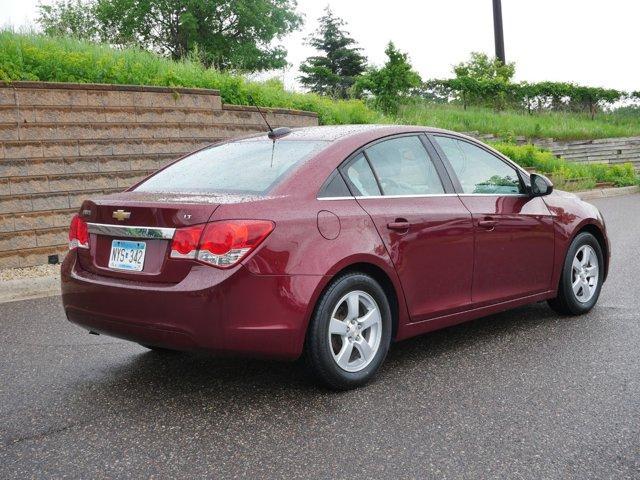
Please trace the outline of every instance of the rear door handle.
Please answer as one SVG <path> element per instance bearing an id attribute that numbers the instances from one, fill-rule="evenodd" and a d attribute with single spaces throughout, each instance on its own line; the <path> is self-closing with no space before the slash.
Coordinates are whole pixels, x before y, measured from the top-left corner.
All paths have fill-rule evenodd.
<path id="1" fill-rule="evenodd" d="M 404 220 L 397 219 L 396 221 L 388 223 L 387 228 L 391 230 L 407 230 L 409 229 L 411 224 L 408 221 Z"/>
<path id="2" fill-rule="evenodd" d="M 498 222 L 496 220 L 490 219 L 484 219 L 486 220 L 481 220 L 478 222 L 478 226 L 485 229 L 490 230 L 494 229 Z"/>

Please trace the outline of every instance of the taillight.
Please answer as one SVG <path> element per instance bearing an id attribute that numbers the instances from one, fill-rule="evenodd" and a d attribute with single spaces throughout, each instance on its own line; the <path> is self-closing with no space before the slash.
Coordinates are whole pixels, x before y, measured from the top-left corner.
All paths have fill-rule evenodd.
<path id="1" fill-rule="evenodd" d="M 184 258 L 195 259 L 197 252 L 200 239 L 204 225 L 198 225 L 200 226 L 182 228 L 176 230 L 172 241 L 171 254 L 171 258 Z"/>
<path id="2" fill-rule="evenodd" d="M 80 248 L 89 249 L 89 236 L 88 227 L 87 223 L 76 214 L 71 221 L 69 232 L 69 249 L 72 250 L 76 248 Z"/>
<path id="3" fill-rule="evenodd" d="M 170 258 L 194 258 L 202 262 L 221 268 L 228 268 L 235 265 L 254 249 L 270 234 L 274 227 L 274 222 L 261 220 L 230 220 L 226 221 L 219 221 L 200 226 L 177 229 L 172 242 Z"/>

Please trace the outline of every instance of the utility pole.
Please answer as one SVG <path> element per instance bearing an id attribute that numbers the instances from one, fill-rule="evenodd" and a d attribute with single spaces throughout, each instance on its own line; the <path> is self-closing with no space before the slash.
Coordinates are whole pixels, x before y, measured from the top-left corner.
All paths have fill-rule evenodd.
<path id="1" fill-rule="evenodd" d="M 504 44 L 503 26 L 502 17 L 501 0 L 493 0 L 493 13 L 494 27 L 495 49 L 495 54 L 496 58 L 500 60 L 504 66 L 506 64 Z"/>

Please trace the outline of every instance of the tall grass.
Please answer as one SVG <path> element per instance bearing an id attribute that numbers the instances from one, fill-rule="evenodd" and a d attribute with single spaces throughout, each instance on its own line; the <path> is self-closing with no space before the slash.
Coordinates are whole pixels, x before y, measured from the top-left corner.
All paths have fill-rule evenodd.
<path id="1" fill-rule="evenodd" d="M 176 62 L 136 48 L 114 49 L 109 46 L 91 43 L 70 38 L 56 38 L 33 34 L 19 34 L 6 30 L 0 32 L 0 81 L 32 80 L 37 81 L 121 84 L 218 89 L 224 102 L 232 104 L 248 105 L 250 95 L 260 106 L 298 109 L 317 112 L 321 124 L 351 124 L 372 123 L 384 121 L 383 117 L 358 100 L 338 101 L 312 94 L 305 94 L 286 91 L 279 81 L 250 82 L 241 76 L 205 68 L 200 63 L 188 60 Z"/>
<path id="2" fill-rule="evenodd" d="M 487 133 L 495 134 L 503 138 L 522 136 L 529 138 L 552 138 L 564 140 L 633 136 L 640 135 L 640 115 L 609 113 L 599 113 L 593 121 L 587 114 L 558 112 L 548 112 L 529 114 L 525 112 L 509 111 L 497 112 L 488 108 L 476 107 L 469 107 L 465 110 L 460 106 L 449 104 L 424 103 L 419 102 L 402 107 L 397 119 L 401 123 L 430 125 L 455 131 Z"/>

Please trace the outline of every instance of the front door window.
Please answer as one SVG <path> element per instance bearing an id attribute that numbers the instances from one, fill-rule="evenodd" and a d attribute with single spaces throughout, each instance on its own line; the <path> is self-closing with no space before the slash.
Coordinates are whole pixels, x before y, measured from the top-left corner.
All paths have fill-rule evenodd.
<path id="1" fill-rule="evenodd" d="M 445 153 L 462 187 L 463 193 L 468 194 L 491 194 L 496 195 L 519 194 L 524 193 L 516 169 L 489 152 L 468 142 L 444 136 L 434 136 L 435 140 Z"/>

